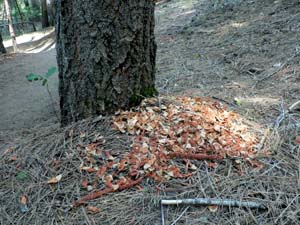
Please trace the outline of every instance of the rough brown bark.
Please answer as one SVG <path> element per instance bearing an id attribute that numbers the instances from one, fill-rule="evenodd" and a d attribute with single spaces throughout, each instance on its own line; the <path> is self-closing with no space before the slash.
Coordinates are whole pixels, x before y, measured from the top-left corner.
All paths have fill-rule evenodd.
<path id="1" fill-rule="evenodd" d="M 0 53 L 4 54 L 5 52 L 6 54 L 6 50 L 3 44 L 3 40 L 0 32 Z"/>
<path id="2" fill-rule="evenodd" d="M 13 23 L 10 10 L 10 6 L 8 0 L 4 0 L 4 4 L 7 17 L 8 21 L 9 30 L 10 34 L 12 40 L 13 50 L 15 53 L 18 51 L 17 45 L 15 31 L 14 33 Z"/>
<path id="3" fill-rule="evenodd" d="M 50 27 L 49 26 L 49 22 L 48 13 L 47 0 L 42 0 L 41 4 L 42 8 L 42 28 Z"/>
<path id="4" fill-rule="evenodd" d="M 57 20 L 56 24 L 57 40 L 57 58 L 59 70 L 59 87 L 61 114 L 61 121 L 63 125 L 95 115 L 112 113 L 119 109 L 126 109 L 139 103 L 143 98 L 157 94 L 154 86 L 155 78 L 155 58 L 156 48 L 154 34 L 154 0 L 148 0 L 57 0 Z"/>

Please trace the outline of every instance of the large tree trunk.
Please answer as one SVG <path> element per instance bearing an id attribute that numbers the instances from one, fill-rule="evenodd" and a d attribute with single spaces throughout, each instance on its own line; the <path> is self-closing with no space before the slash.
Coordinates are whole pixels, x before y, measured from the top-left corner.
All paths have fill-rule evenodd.
<path id="1" fill-rule="evenodd" d="M 42 5 L 41 3 L 42 7 L 42 28 L 50 27 L 49 26 L 48 12 L 47 5 L 47 0 L 42 0 Z"/>
<path id="2" fill-rule="evenodd" d="M 6 50 L 3 44 L 3 40 L 0 32 L 0 53 L 2 54 L 6 53 Z"/>
<path id="3" fill-rule="evenodd" d="M 11 18 L 10 6 L 8 0 L 4 0 L 4 4 L 7 17 L 8 21 L 9 30 L 10 34 L 12 40 L 13 50 L 15 53 L 18 51 L 17 47 L 16 36 L 14 31 L 12 17 Z"/>
<path id="4" fill-rule="evenodd" d="M 154 34 L 154 0 L 91 0 L 87 1 L 77 0 L 58 0 L 57 11 L 57 60 L 59 68 L 59 88 L 62 126 L 97 114 L 107 114 L 112 113 L 119 109 L 126 109 L 139 103 L 143 98 L 155 95 L 156 91 L 154 86 L 155 80 L 155 60 L 156 48 Z"/>

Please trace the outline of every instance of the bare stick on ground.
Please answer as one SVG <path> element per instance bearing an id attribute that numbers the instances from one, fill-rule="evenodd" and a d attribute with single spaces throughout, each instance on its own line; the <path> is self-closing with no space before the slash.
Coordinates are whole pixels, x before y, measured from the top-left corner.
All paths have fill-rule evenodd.
<path id="1" fill-rule="evenodd" d="M 167 200 L 161 200 L 161 204 L 164 205 L 216 205 L 220 206 L 239 207 L 244 207 L 253 208 L 266 209 L 266 207 L 262 204 L 256 202 L 250 201 L 241 201 L 230 199 L 219 199 L 201 198 L 197 198 L 193 199 L 187 199 Z"/>

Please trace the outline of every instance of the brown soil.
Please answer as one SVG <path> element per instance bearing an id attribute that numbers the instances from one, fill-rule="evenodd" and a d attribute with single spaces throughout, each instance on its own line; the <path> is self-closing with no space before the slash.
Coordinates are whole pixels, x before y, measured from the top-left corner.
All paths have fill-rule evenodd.
<path id="1" fill-rule="evenodd" d="M 23 35 L 17 38 L 18 46 L 21 53 L 17 54 L 10 53 L 0 57 L 0 151 L 8 146 L 21 133 L 29 131 L 30 128 L 37 126 L 46 126 L 58 122 L 54 110 L 58 111 L 58 79 L 57 74 L 53 75 L 49 80 L 49 89 L 52 95 L 52 100 L 45 87 L 39 82 L 27 82 L 26 75 L 31 73 L 42 74 L 46 73 L 49 67 L 56 66 L 56 55 L 54 47 L 54 30 L 51 28 L 43 31 Z M 11 42 L 8 40 L 3 43 L 7 48 L 8 52 L 12 52 Z"/>
<path id="2" fill-rule="evenodd" d="M 24 128 L 29 128 L 53 117 L 52 103 L 44 86 L 42 86 L 40 82 L 35 82 L 31 83 L 26 80 L 26 75 L 33 72 L 40 74 L 47 72 L 48 68 L 56 64 L 55 55 L 55 50 L 33 54 L 23 54 L 15 56 L 11 59 L 7 59 L 1 62 L 0 91 L 0 103 L 1 107 L 0 118 L 0 131 L 21 129 Z M 49 80 L 51 90 L 57 99 L 57 77 L 54 77 Z"/>

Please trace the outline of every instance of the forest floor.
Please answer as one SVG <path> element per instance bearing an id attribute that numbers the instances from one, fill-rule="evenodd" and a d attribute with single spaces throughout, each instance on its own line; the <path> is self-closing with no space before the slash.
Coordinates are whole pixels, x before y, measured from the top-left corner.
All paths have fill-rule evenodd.
<path id="1" fill-rule="evenodd" d="M 270 168 L 263 173 L 267 178 L 262 176 L 258 179 L 270 179 L 274 184 L 282 179 L 281 188 L 290 189 L 285 184 L 293 178 L 299 180 L 299 171 L 295 171 L 295 165 L 299 164 L 299 140 L 295 143 L 295 138 L 299 137 L 299 105 L 289 111 L 288 108 L 294 103 L 300 100 L 300 32 L 299 0 L 286 1 L 282 0 L 253 1 L 247 0 L 237 5 L 218 8 L 204 7 L 207 1 L 191 0 L 174 0 L 158 3 L 156 11 L 156 38 L 158 46 L 157 57 L 157 87 L 161 95 L 207 96 L 226 104 L 231 109 L 266 128 L 276 128 L 281 140 L 273 139 L 275 151 L 287 151 L 291 154 L 298 154 L 298 157 L 284 158 L 280 161 L 270 163 Z M 29 141 L 26 145 L 23 139 L 36 140 L 37 133 L 44 134 L 49 127 L 54 130 L 59 128 L 53 107 L 58 111 L 58 76 L 51 77 L 49 85 L 54 101 L 50 99 L 45 88 L 38 83 L 29 83 L 24 76 L 30 73 L 45 73 L 48 68 L 56 65 L 55 50 L 51 48 L 54 39 L 52 31 L 47 30 L 35 40 L 28 34 L 23 40 L 22 54 L 9 54 L 0 58 L 0 151 L 20 145 L 30 146 Z M 170 221 L 180 217 L 189 222 L 181 224 L 249 224 L 286 224 L 296 224 L 300 218 L 299 207 L 299 188 L 296 183 L 294 190 L 296 197 L 289 200 L 283 193 L 272 193 L 277 199 L 286 197 L 287 205 L 281 212 L 271 210 L 266 219 L 257 212 L 250 214 L 240 211 L 231 214 L 227 211 L 217 213 L 224 213 L 226 219 L 214 221 L 216 215 L 208 211 L 206 216 L 200 213 L 180 214 L 186 209 L 182 208 L 169 214 Z M 9 215 L 16 216 L 17 221 L 10 224 L 32 224 L 32 218 L 36 218 L 36 224 L 45 224 L 45 220 L 34 214 L 25 220 L 22 213 L 6 211 L 15 209 L 10 204 L 0 220 L 0 224 L 9 224 Z M 140 217 L 135 213 L 136 221 L 131 224 L 152 224 L 159 219 L 158 211 L 145 207 L 150 216 Z M 135 207 L 130 201 L 132 212 L 123 207 L 119 217 L 108 218 L 107 214 L 101 219 L 109 224 L 122 224 L 122 216 L 126 217 L 134 213 Z M 76 224 L 76 221 L 84 221 L 88 224 L 98 224 L 93 222 L 94 218 L 87 216 L 83 210 L 84 218 L 79 218 L 73 214 L 69 220 L 59 224 Z M 289 174 L 288 178 L 276 178 L 274 167 Z M 247 182 L 246 178 L 236 178 L 234 185 L 239 188 L 230 190 L 240 190 L 245 184 L 240 185 L 239 181 Z M 44 214 L 56 219 L 55 212 L 48 209 Z M 138 195 L 132 194 L 132 198 L 145 205 Z M 212 181 L 206 177 L 205 179 L 213 187 Z M 251 183 L 260 181 L 252 177 Z M 260 194 L 267 198 L 272 198 L 267 194 Z M 38 205 L 43 203 L 40 195 Z M 269 176 L 271 170 L 275 175 Z M 217 187 L 211 191 L 215 194 Z M 16 202 L 18 197 L 14 196 Z"/>
<path id="2" fill-rule="evenodd" d="M 17 38 L 18 46 L 20 53 L 16 54 L 8 54 L 0 58 L 0 103 L 1 107 L 0 112 L 0 132 L 7 132 L 16 130 L 32 128 L 33 126 L 46 122 L 44 125 L 55 122 L 54 117 L 53 106 L 58 107 L 57 103 L 58 99 L 58 81 L 57 74 L 49 79 L 49 88 L 53 96 L 55 102 L 52 101 L 49 96 L 45 87 L 39 82 L 28 82 L 25 76 L 31 73 L 41 74 L 45 74 L 50 67 L 56 66 L 56 53 L 53 45 L 55 41 L 54 36 L 54 29 L 50 28 L 43 31 L 36 32 L 23 35 Z M 12 52 L 11 42 L 8 40 L 3 43 L 7 48 L 8 52 Z"/>

